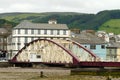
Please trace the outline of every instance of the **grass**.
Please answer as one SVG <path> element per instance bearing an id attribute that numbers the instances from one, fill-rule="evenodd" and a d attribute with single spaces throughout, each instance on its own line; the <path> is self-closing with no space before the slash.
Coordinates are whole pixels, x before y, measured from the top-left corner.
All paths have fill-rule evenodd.
<path id="1" fill-rule="evenodd" d="M 120 19 L 112 19 L 106 22 L 101 26 L 100 26 L 99 30 L 101 30 L 105 31 L 109 33 L 112 32 L 116 34 L 120 34 Z"/>
<path id="2" fill-rule="evenodd" d="M 0 72 L 0 80 L 27 80 L 28 78 L 28 80 L 32 78 L 33 77 L 38 77 L 40 75 L 37 73 L 31 72 L 27 73 L 23 72 Z"/>
<path id="3" fill-rule="evenodd" d="M 31 78 L 28 80 L 106 80 L 106 77 L 102 77 L 94 76 L 89 76 L 79 75 L 76 75 L 72 76 L 57 76 L 46 78 L 41 78 L 39 77 L 40 76 Z"/>
<path id="4" fill-rule="evenodd" d="M 45 77 L 41 78 L 39 73 L 27 72 L 26 73 L 20 72 L 1 72 L 0 75 L 0 80 L 100 80 L 102 79 L 101 78 L 103 79 L 101 80 L 106 80 L 105 79 L 105 77 L 101 77 L 99 77 L 99 79 L 98 78 L 98 76 L 87 76 L 79 75 L 75 75 L 69 76 L 71 75 L 61 76 L 57 76 L 53 75 L 49 77 Z M 89 78 L 90 77 L 92 78 Z"/>
<path id="5" fill-rule="evenodd" d="M 105 73 L 103 74 L 108 74 L 105 76 L 102 75 L 103 73 L 97 73 L 96 77 L 94 72 L 94 75 L 93 72 L 89 72 L 85 73 L 87 72 L 82 72 L 81 74 L 77 75 L 64 75 L 60 76 L 56 75 L 58 76 L 54 75 L 41 78 L 40 75 L 40 73 L 34 72 L 0 72 L 0 80 L 106 80 L 108 76 L 109 73 Z M 116 80 L 119 79 L 118 80 L 120 79 L 120 78 L 118 79 L 118 77 L 113 77 L 113 76 L 110 78 L 114 79 L 112 78 L 116 78 Z M 113 73 L 111 74 L 120 75 L 120 71 L 119 73 Z"/>

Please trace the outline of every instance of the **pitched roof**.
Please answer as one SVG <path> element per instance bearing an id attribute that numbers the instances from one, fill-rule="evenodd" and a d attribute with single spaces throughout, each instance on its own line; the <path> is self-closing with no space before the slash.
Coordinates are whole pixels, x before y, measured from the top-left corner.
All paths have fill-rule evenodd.
<path id="1" fill-rule="evenodd" d="M 76 37 L 70 38 L 73 40 L 81 44 L 105 44 L 106 42 L 102 39 L 90 33 L 80 33 L 82 34 L 77 34 Z"/>
<path id="2" fill-rule="evenodd" d="M 65 24 L 54 24 L 40 23 L 32 23 L 26 20 L 23 21 L 15 27 L 13 28 L 16 29 L 22 29 L 20 28 L 25 29 L 68 29 L 67 25 Z"/>

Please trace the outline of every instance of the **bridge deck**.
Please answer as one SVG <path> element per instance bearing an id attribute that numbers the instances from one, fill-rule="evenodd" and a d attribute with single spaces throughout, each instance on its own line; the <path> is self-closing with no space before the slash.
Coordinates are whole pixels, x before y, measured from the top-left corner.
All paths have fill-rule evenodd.
<path id="1" fill-rule="evenodd" d="M 84 66 L 87 67 L 120 67 L 120 62 L 79 62 L 79 66 L 84 67 Z"/>

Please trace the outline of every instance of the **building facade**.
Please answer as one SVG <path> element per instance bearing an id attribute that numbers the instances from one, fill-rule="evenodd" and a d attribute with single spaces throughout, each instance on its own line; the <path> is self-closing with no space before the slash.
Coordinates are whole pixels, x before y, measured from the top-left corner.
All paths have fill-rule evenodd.
<path id="1" fill-rule="evenodd" d="M 114 42 L 110 43 L 106 48 L 107 48 L 107 53 L 106 57 L 107 61 L 111 61 L 120 62 L 120 43 L 118 42 Z"/>
<path id="2" fill-rule="evenodd" d="M 81 34 L 75 35 L 76 36 L 71 39 L 79 43 L 86 48 L 92 51 L 95 55 L 99 57 L 101 61 L 105 61 L 106 59 L 106 49 L 107 43 L 103 40 L 100 38 L 99 38 L 96 36 L 90 33 L 84 32 L 79 33 Z"/>
<path id="3" fill-rule="evenodd" d="M 0 61 L 6 61 L 9 57 L 8 51 L 9 47 L 9 43 L 10 39 L 7 37 L 12 33 L 9 31 L 4 27 L 3 27 L 1 28 L 0 29 Z"/>
<path id="4" fill-rule="evenodd" d="M 87 44 L 82 44 L 84 47 L 90 49 L 94 54 L 95 52 L 96 56 L 97 56 L 102 60 L 100 61 L 105 61 L 106 59 L 106 48 L 107 44 L 105 43 L 94 44 L 92 43 L 93 44 L 89 43 L 85 43 Z"/>
<path id="5" fill-rule="evenodd" d="M 13 28 L 12 33 L 12 48 L 11 46 L 12 54 L 13 56 L 28 43 L 34 40 L 39 39 L 64 39 L 66 40 L 70 38 L 70 31 L 67 26 L 66 24 L 57 24 L 56 20 L 47 21 L 49 22 L 47 23 L 32 23 L 25 20 L 25 21 L 22 22 L 15 27 Z"/>

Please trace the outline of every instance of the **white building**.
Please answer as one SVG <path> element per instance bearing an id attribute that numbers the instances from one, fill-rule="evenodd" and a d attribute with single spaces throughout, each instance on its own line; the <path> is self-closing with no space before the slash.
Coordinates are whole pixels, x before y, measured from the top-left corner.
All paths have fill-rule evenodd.
<path id="1" fill-rule="evenodd" d="M 66 24 L 57 24 L 57 21 L 56 20 L 48 21 L 48 23 L 32 23 L 25 20 L 25 21 L 22 22 L 15 27 L 13 28 L 12 33 L 12 45 L 11 49 L 13 54 L 12 54 L 13 56 L 22 48 L 28 43 L 36 39 L 44 39 L 42 38 L 49 39 L 69 39 L 70 35 L 70 31 L 67 26 Z"/>
<path id="2" fill-rule="evenodd" d="M 109 42 L 109 35 L 104 31 L 97 31 L 96 34 L 98 37 L 104 39 L 105 42 Z"/>

